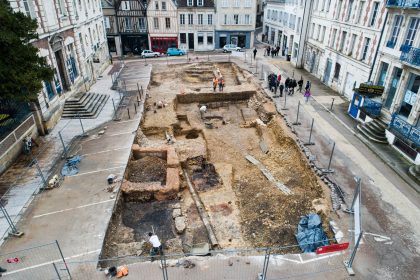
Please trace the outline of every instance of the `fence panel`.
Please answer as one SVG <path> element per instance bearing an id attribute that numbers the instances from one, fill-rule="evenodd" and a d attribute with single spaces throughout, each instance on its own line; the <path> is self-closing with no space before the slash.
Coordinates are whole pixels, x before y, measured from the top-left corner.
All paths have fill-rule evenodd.
<path id="1" fill-rule="evenodd" d="M 55 263 L 63 262 L 62 256 L 57 242 L 46 244 L 14 252 L 2 254 L 0 256 L 0 266 L 8 271 L 2 274 L 2 279 L 26 280 L 28 279 L 35 280 L 70 279 L 69 274 L 66 268 L 62 266 L 55 266 Z"/>

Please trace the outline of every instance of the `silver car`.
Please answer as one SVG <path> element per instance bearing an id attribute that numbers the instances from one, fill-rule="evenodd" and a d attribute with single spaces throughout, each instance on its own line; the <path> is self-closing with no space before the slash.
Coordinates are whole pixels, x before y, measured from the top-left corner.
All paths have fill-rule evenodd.
<path id="1" fill-rule="evenodd" d="M 242 51 L 242 48 L 237 46 L 238 45 L 232 44 L 228 44 L 223 47 L 223 52 L 241 51 Z"/>
<path id="2" fill-rule="evenodd" d="M 143 50 L 141 54 L 142 59 L 143 58 L 152 57 L 159 57 L 161 54 L 158 52 L 154 52 L 150 50 Z"/>

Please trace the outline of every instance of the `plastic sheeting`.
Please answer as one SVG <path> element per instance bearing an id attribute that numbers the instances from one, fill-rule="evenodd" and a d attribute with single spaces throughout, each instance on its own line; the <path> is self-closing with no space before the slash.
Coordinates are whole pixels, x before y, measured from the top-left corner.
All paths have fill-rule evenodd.
<path id="1" fill-rule="evenodd" d="M 63 167 L 61 171 L 62 176 L 71 176 L 77 174 L 79 171 L 77 164 L 81 161 L 81 156 L 77 155 L 66 160 L 66 162 Z"/>
<path id="2" fill-rule="evenodd" d="M 302 251 L 306 253 L 313 252 L 319 247 L 329 245 L 328 238 L 322 228 L 322 224 L 319 215 L 315 214 L 309 214 L 302 217 L 299 223 L 298 228 L 298 232 L 296 238 Z"/>

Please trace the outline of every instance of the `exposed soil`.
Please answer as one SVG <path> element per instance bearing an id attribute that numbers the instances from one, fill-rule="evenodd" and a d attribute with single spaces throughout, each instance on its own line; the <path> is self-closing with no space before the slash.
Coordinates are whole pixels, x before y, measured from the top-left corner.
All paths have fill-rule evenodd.
<path id="1" fill-rule="evenodd" d="M 206 161 L 202 155 L 198 157 L 192 158 L 188 160 L 188 169 L 190 170 L 193 184 L 194 184 L 197 191 L 204 191 L 217 186 L 220 184 L 220 177 L 216 172 L 215 168 L 213 164 Z"/>
<path id="2" fill-rule="evenodd" d="M 166 181 L 166 161 L 158 157 L 154 156 L 146 156 L 138 160 L 131 160 L 128 165 L 127 179 L 132 182 L 161 182 L 162 185 L 164 185 Z"/>

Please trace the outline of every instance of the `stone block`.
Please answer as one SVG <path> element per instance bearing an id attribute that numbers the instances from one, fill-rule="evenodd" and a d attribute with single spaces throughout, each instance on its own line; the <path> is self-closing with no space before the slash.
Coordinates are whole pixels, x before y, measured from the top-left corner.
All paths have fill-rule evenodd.
<path id="1" fill-rule="evenodd" d="M 170 146 L 167 150 L 167 167 L 170 168 L 178 168 L 180 163 L 179 164 L 179 159 L 174 147 Z"/>
<path id="2" fill-rule="evenodd" d="M 181 216 L 176 218 L 175 219 L 175 228 L 178 234 L 180 234 L 184 232 L 186 228 L 186 220 L 185 216 Z"/>

